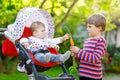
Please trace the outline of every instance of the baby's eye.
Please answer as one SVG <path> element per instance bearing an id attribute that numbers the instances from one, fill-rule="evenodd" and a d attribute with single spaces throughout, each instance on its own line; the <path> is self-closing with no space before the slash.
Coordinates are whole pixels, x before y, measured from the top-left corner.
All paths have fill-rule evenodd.
<path id="1" fill-rule="evenodd" d="M 42 32 L 45 32 L 45 30 L 42 30 Z"/>

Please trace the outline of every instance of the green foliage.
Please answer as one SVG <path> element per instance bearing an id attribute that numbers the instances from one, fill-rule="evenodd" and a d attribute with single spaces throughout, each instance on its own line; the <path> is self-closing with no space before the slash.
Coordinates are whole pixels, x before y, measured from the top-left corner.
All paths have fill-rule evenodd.
<path id="1" fill-rule="evenodd" d="M 110 44 L 112 45 L 109 44 L 107 48 L 107 51 L 110 55 L 111 56 L 113 57 L 115 52 L 115 45 Z"/>
<path id="2" fill-rule="evenodd" d="M 76 79 L 77 80 L 79 80 L 79 76 L 77 68 L 78 68 L 78 66 L 74 57 L 72 57 L 73 62 L 72 60 L 73 64 L 69 69 L 70 73 L 70 74 L 74 75 Z"/>
<path id="3" fill-rule="evenodd" d="M 108 51 L 112 60 L 110 61 L 112 62 L 108 62 L 110 63 L 105 65 L 105 70 L 111 72 L 115 72 L 119 73 L 120 71 L 120 67 L 119 69 L 120 63 L 120 48 L 115 49 L 115 46 L 113 45 L 109 45 L 108 47 Z M 108 58 L 109 60 L 109 58 L 110 57 L 106 56 L 103 61 L 105 62 Z"/>
<path id="4" fill-rule="evenodd" d="M 120 69 L 118 65 L 114 64 L 114 65 L 107 64 L 109 65 L 105 65 L 105 68 L 106 72 L 116 73 L 120 73 Z"/>
<path id="5" fill-rule="evenodd" d="M 119 13 L 119 5 L 120 1 L 112 0 L 113 1 L 105 0 L 98 1 L 94 0 L 81 0 L 79 1 L 78 1 L 76 5 L 74 7 L 69 16 L 69 17 L 64 24 L 66 25 L 67 24 L 68 26 L 72 26 L 77 27 L 79 22 L 83 25 L 85 25 L 85 21 L 88 16 L 92 14 L 97 12 L 98 13 L 102 13 L 106 15 L 109 19 L 108 20 L 108 25 L 106 26 L 110 26 L 105 30 L 111 30 L 115 28 L 115 27 L 116 26 L 111 23 L 112 19 L 113 19 L 117 16 L 118 17 L 117 15 L 120 15 L 115 13 Z M 31 6 L 38 7 L 41 5 L 42 1 L 43 0 L 35 0 L 37 1 L 31 0 L 13 0 L 5 1 L 7 0 L 2 0 L 0 6 L 0 22 L 1 22 L 0 26 L 2 27 L 6 27 L 8 24 L 13 23 L 19 10 L 27 6 Z M 61 19 L 62 21 L 62 19 L 70 6 L 73 1 L 73 0 L 66 1 L 62 0 L 48 0 L 44 3 L 43 8 L 44 9 L 46 10 L 53 15 L 55 23 L 55 26 Z M 116 14 L 116 15 L 111 14 L 114 13 Z M 92 7 L 89 7 L 90 6 Z"/>
<path id="6" fill-rule="evenodd" d="M 116 53 L 113 58 L 113 63 L 119 66 L 120 66 L 120 52 L 118 53 Z"/>
<path id="7" fill-rule="evenodd" d="M 19 10 L 23 8 L 28 6 L 32 6 L 39 7 L 40 0 L 39 2 L 39 0 L 33 1 L 35 0 L 13 0 L 5 1 L 7 0 L 2 0 L 2 2 L 0 4 L 0 20 L 1 24 L 0 22 L 0 27 L 4 27 L 2 28 L 7 27 L 8 24 L 12 24 L 15 20 L 16 17 Z M 34 1 L 34 5 L 33 3 Z"/>
<path id="8" fill-rule="evenodd" d="M 61 69 L 60 65 L 56 65 L 58 66 L 55 66 L 48 70 L 44 72 L 43 72 L 39 74 L 44 74 L 50 77 L 58 77 L 58 74 L 59 76 L 62 72 L 63 74 L 62 67 Z M 69 72 L 68 69 L 67 71 Z M 57 70 L 57 71 L 56 72 L 56 70 Z"/>

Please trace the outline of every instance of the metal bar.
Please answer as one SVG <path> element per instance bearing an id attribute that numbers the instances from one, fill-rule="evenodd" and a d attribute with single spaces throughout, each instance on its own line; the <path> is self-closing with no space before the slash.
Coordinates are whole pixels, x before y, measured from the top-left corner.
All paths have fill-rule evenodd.
<path id="1" fill-rule="evenodd" d="M 4 35 L 4 32 L 0 32 L 0 35 Z"/>
<path id="2" fill-rule="evenodd" d="M 55 78 L 50 78 L 50 80 L 75 80 L 75 78 L 71 77 L 59 77 Z"/>
<path id="3" fill-rule="evenodd" d="M 68 74 L 67 71 L 66 67 L 64 63 L 61 63 L 61 66 L 64 73 Z"/>
<path id="4" fill-rule="evenodd" d="M 4 35 L 4 31 L 8 30 L 6 29 L 8 28 L 0 28 L 0 35 Z"/>
<path id="5" fill-rule="evenodd" d="M 0 28 L 0 31 L 4 31 L 8 29 L 6 28 Z"/>
<path id="6" fill-rule="evenodd" d="M 29 60 L 31 60 L 31 63 L 30 64 L 33 72 L 36 80 L 39 80 L 39 76 L 36 69 L 33 61 L 32 60 L 31 56 L 30 56 L 28 51 L 22 46 L 23 45 L 18 42 L 16 40 L 15 43 L 16 47 L 23 51 L 26 56 L 28 59 Z"/>

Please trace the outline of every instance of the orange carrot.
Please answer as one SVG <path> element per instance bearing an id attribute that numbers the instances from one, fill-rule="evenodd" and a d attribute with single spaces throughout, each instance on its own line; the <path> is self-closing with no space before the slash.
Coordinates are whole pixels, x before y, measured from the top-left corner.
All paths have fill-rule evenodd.
<path id="1" fill-rule="evenodd" d="M 74 46 L 74 42 L 71 36 L 70 41 L 70 45 L 73 46 Z"/>
<path id="2" fill-rule="evenodd" d="M 73 46 L 74 46 L 74 42 L 72 38 L 72 35 L 70 38 L 70 45 Z M 74 52 L 73 54 L 72 52 L 72 56 L 75 56 Z"/>

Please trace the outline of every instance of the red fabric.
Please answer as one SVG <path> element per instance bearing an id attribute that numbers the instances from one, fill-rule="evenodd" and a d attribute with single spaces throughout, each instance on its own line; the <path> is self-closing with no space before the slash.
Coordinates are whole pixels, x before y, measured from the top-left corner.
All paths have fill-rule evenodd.
<path id="1" fill-rule="evenodd" d="M 9 39 L 5 39 L 2 44 L 2 52 L 4 55 L 11 56 L 18 56 L 18 54 L 15 46 Z M 57 65 L 57 63 L 51 62 L 44 64 L 37 61 L 32 54 L 31 52 L 30 55 L 32 58 L 35 64 L 40 66 L 47 67 L 51 67 Z M 18 38 L 18 42 L 20 39 L 24 37 L 28 37 L 32 35 L 32 34 L 29 28 L 27 27 L 25 27 L 22 37 L 19 39 Z M 49 48 L 48 50 L 52 53 L 54 54 L 58 54 L 58 52 L 53 48 Z"/>
<path id="2" fill-rule="evenodd" d="M 26 37 L 32 36 L 32 34 L 30 30 L 30 28 L 26 27 L 25 27 L 22 35 L 20 39 L 18 39 L 18 42 L 21 38 Z"/>
<path id="3" fill-rule="evenodd" d="M 7 39 L 3 41 L 2 46 L 2 52 L 4 55 L 11 56 L 18 56 L 18 55 L 15 45 L 9 40 Z"/>
<path id="4" fill-rule="evenodd" d="M 18 55 L 15 45 L 13 44 L 14 43 L 9 40 L 10 39 L 5 39 L 2 44 L 2 52 L 4 55 L 11 56 L 18 56 Z M 25 27 L 23 34 L 21 38 L 23 37 L 27 37 L 32 35 L 32 34 L 29 28 L 27 27 Z M 19 39 L 18 40 L 19 42 Z"/>

